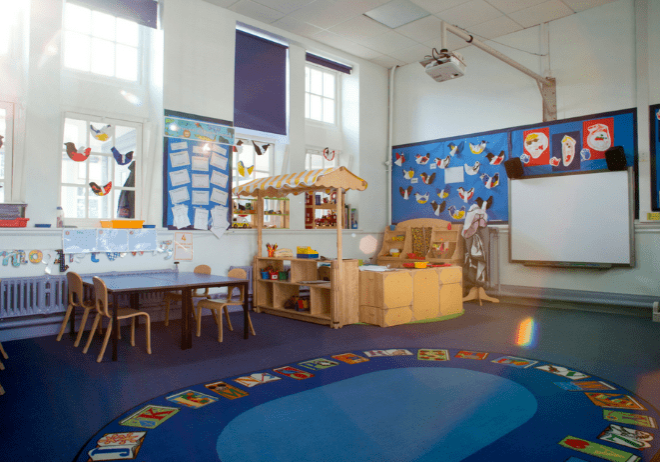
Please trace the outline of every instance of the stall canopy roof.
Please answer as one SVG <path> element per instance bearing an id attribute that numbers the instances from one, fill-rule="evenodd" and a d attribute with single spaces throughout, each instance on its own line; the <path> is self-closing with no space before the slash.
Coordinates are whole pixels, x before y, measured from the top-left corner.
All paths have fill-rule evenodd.
<path id="1" fill-rule="evenodd" d="M 341 188 L 345 190 L 353 189 L 361 191 L 367 189 L 367 182 L 354 174 L 344 167 L 328 168 L 304 171 L 304 172 L 286 174 L 257 179 L 234 188 L 233 194 L 243 196 L 281 197 L 291 194 L 298 194 L 302 192 L 321 189 L 330 189 Z"/>

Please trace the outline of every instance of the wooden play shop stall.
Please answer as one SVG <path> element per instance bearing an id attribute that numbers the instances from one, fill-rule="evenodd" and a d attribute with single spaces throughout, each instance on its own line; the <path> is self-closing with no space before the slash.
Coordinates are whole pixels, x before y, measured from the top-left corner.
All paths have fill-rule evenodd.
<path id="1" fill-rule="evenodd" d="M 290 318 L 328 325 L 333 328 L 340 328 L 344 325 L 359 322 L 359 279 L 358 260 L 342 260 L 343 192 L 351 189 L 362 191 L 366 189 L 368 183 L 352 173 L 344 167 L 333 167 L 257 179 L 234 188 L 234 195 L 256 197 L 257 254 L 254 259 L 253 305 L 255 310 Z M 336 206 L 337 214 L 337 260 L 321 260 L 289 256 L 262 256 L 263 236 L 264 198 L 284 197 L 290 194 L 336 191 L 337 200 Z M 310 294 L 309 309 L 302 311 L 286 308 L 285 303 L 293 296 L 300 295 L 302 287 L 309 287 Z M 264 279 L 260 274 L 268 266 L 278 272 L 282 271 L 286 265 L 290 265 L 290 272 L 287 279 Z M 327 268 L 318 265 L 329 264 L 329 281 L 323 281 L 321 275 Z"/>

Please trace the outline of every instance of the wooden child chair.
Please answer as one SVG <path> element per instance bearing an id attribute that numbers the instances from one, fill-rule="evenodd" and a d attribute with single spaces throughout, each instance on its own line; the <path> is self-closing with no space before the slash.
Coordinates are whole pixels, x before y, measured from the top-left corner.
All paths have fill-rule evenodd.
<path id="1" fill-rule="evenodd" d="M 163 300 L 166 304 L 165 319 L 165 326 L 169 326 L 169 321 L 170 303 L 173 301 L 182 301 L 182 292 L 166 292 L 164 295 Z M 207 265 L 199 265 L 194 269 L 194 273 L 203 274 L 211 274 L 211 268 Z M 193 297 L 200 297 L 209 298 L 209 287 L 204 289 L 196 289 L 193 293 Z M 193 312 L 194 315 L 194 309 Z"/>
<path id="2" fill-rule="evenodd" d="M 58 335 L 56 340 L 60 342 L 71 314 L 74 307 L 83 309 L 84 313 L 74 345 L 74 347 L 78 347 L 82 337 L 86 324 L 89 313 L 95 306 L 95 300 L 89 300 L 85 301 L 83 297 L 83 282 L 80 276 L 76 273 L 71 271 L 67 273 L 68 295 L 68 307 Z"/>
<path id="3" fill-rule="evenodd" d="M 0 352 L 2 355 L 4 359 L 8 359 L 8 355 L 7 354 L 2 346 L 1 342 L 0 345 Z M 4 389 L 1 384 L 0 385 L 0 395 L 6 394 L 5 393 Z M 1 360 L 0 362 L 0 370 L 4 370 L 5 368 Z"/>
<path id="4" fill-rule="evenodd" d="M 97 313 L 86 345 L 82 353 L 87 353 L 90 346 L 96 330 L 104 316 L 109 320 L 101 350 L 96 362 L 101 362 L 113 329 L 112 316 L 108 310 L 108 299 L 107 288 L 104 282 L 98 277 L 93 277 L 95 293 L 96 305 Z M 138 316 L 146 316 L 146 333 L 147 353 L 151 355 L 150 324 L 150 317 L 148 313 L 130 308 L 124 308 L 114 307 L 117 311 L 117 317 L 119 320 L 131 318 L 131 345 L 135 347 L 135 321 Z"/>
<path id="5" fill-rule="evenodd" d="M 201 336 L 201 311 L 203 307 L 212 311 L 218 325 L 218 341 L 223 342 L 222 311 L 224 309 L 228 329 L 233 332 L 233 327 L 229 317 L 228 306 L 233 305 L 242 306 L 246 296 L 243 287 L 239 288 L 240 294 L 237 300 L 233 298 L 234 288 L 229 288 L 226 298 L 214 299 L 208 299 L 200 300 L 196 306 L 197 336 Z M 245 270 L 238 268 L 234 268 L 228 272 L 228 277 L 243 279 L 247 279 L 247 274 Z M 251 319 L 248 312 L 248 324 L 252 335 L 256 335 Z"/>

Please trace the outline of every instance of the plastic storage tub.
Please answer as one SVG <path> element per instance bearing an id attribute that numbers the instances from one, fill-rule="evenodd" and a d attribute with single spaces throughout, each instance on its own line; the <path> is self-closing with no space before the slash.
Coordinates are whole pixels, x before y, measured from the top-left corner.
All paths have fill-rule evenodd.
<path id="1" fill-rule="evenodd" d="M 101 220 L 101 228 L 116 228 L 129 229 L 142 228 L 145 220 Z"/>

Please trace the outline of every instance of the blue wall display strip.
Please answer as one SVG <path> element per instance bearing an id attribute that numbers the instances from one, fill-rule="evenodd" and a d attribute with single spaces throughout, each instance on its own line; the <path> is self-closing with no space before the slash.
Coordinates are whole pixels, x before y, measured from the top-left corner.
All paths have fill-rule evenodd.
<path id="1" fill-rule="evenodd" d="M 555 174 L 606 169 L 605 153 L 611 146 L 623 147 L 628 167 L 632 165 L 637 185 L 637 131 L 636 108 L 480 133 L 396 146 L 392 148 L 392 223 L 417 218 L 437 218 L 461 224 L 471 206 L 480 198 L 486 201 L 493 197 L 488 213 L 490 223 L 505 223 L 509 221 L 508 198 L 508 179 L 503 162 L 516 157 L 522 161 L 523 176 Z M 652 163 L 653 179 L 654 210 L 660 210 L 660 194 L 658 181 L 660 162 Z M 658 135 L 653 135 L 655 152 L 660 152 Z M 658 124 L 656 108 L 651 132 Z M 635 189 L 636 217 L 639 190 Z"/>

